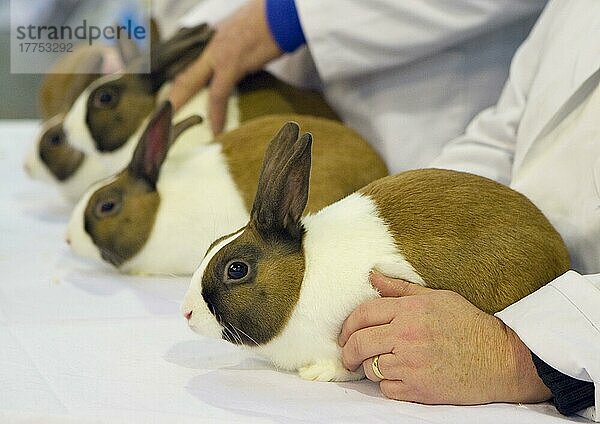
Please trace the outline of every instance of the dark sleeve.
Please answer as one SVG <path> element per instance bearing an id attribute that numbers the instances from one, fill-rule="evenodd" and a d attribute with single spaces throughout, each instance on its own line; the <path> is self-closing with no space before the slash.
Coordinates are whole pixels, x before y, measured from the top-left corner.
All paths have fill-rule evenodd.
<path id="1" fill-rule="evenodd" d="M 557 409 L 561 414 L 570 415 L 595 404 L 595 390 L 593 382 L 588 382 L 576 379 L 566 375 L 554 369 L 532 353 L 532 358 L 538 374 L 545 385 L 549 388 L 553 395 L 553 401 Z"/>

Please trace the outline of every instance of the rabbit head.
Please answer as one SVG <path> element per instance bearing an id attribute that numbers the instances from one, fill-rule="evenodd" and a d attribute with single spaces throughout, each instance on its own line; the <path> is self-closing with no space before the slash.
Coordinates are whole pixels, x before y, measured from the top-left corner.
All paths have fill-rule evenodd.
<path id="1" fill-rule="evenodd" d="M 141 250 L 151 233 L 155 217 L 160 205 L 160 198 L 157 188 L 161 167 L 167 156 L 170 147 L 183 131 L 203 121 L 199 116 L 192 116 L 172 127 L 171 123 L 173 111 L 170 102 L 165 102 L 152 118 L 141 137 L 128 166 L 122 171 L 108 180 L 103 181 L 92 187 L 80 201 L 74 210 L 69 224 L 67 238 L 75 251 L 82 255 L 104 260 L 117 267 L 133 257 Z"/>
<path id="2" fill-rule="evenodd" d="M 135 73 L 146 63 L 146 58 L 139 57 L 128 65 L 122 74 L 106 76 L 94 82 L 81 94 L 65 117 L 64 128 L 69 142 L 87 154 L 100 155 L 113 153 L 124 146 L 154 109 L 160 88 L 169 80 L 198 57 L 208 42 L 213 32 L 205 23 L 193 28 L 182 29 L 171 39 L 153 46 L 150 55 L 150 74 Z"/>

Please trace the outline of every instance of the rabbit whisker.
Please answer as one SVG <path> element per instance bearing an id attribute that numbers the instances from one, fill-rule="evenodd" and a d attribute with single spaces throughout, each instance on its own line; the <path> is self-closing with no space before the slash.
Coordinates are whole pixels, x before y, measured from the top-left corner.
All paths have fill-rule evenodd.
<path id="1" fill-rule="evenodd" d="M 232 331 L 228 326 L 227 324 L 222 318 L 219 314 L 215 314 L 215 317 L 223 329 L 223 338 L 227 341 L 234 344 L 238 344 L 237 341 L 235 334 Z"/>
<path id="2" fill-rule="evenodd" d="M 259 346 L 258 342 L 257 342 L 250 336 L 245 332 L 239 328 L 232 324 L 229 324 L 237 332 L 241 333 L 243 335 L 253 342 L 256 346 Z"/>

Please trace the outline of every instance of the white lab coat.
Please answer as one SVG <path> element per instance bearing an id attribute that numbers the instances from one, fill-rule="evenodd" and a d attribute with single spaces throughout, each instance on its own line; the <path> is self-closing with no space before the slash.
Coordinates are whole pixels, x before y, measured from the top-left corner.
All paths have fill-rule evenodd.
<path id="1" fill-rule="evenodd" d="M 561 124 L 577 119 L 581 106 L 599 94 L 600 84 L 600 0 L 553 0 L 549 4 L 529 38 L 518 51 L 511 65 L 510 76 L 497 105 L 481 113 L 469 126 L 465 134 L 448 144 L 441 155 L 430 165 L 473 172 L 507 183 L 532 199 L 561 233 L 569 248 L 577 272 L 570 271 L 535 293 L 496 315 L 515 330 L 528 347 L 549 365 L 569 376 L 596 383 L 596 410 L 600 405 L 600 275 L 582 275 L 600 272 L 600 177 L 600 107 L 597 126 L 592 125 L 583 134 L 589 141 L 560 138 Z M 596 413 L 593 408 L 582 413 L 591 418 Z"/>
<path id="2" fill-rule="evenodd" d="M 393 172 L 424 166 L 440 152 L 444 143 L 463 132 L 468 122 L 480 111 L 496 101 L 507 76 L 508 66 L 516 48 L 526 36 L 546 0 L 436 0 L 424 2 L 420 0 L 381 0 L 374 2 L 359 0 L 295 0 L 310 54 L 305 49 L 269 68 L 285 80 L 304 86 L 320 85 L 330 103 L 345 122 L 365 136 L 382 155 Z M 205 0 L 182 24 L 189 26 L 203 19 L 213 22 L 238 5 L 240 1 Z M 314 64 L 321 83 L 315 84 Z"/>
<path id="3" fill-rule="evenodd" d="M 535 18 L 546 0 L 436 0 L 424 2 L 420 0 L 382 0 L 375 2 L 360 0 L 297 0 L 296 4 L 309 49 L 316 66 L 326 97 L 345 122 L 365 136 L 384 158 L 392 172 L 425 166 L 440 152 L 444 143 L 463 132 L 468 122 L 480 111 L 496 101 L 507 75 L 508 65 L 516 48 L 528 33 Z"/>

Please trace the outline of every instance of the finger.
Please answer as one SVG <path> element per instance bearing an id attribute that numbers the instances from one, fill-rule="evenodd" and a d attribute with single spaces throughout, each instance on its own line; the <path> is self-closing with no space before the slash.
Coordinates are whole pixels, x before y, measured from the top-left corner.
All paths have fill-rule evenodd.
<path id="1" fill-rule="evenodd" d="M 386 380 L 395 380 L 399 373 L 398 369 L 401 368 L 397 362 L 398 362 L 394 354 L 379 354 L 377 367 Z M 373 370 L 373 357 L 363 360 L 363 369 L 365 374 L 368 379 L 374 382 L 378 382 L 383 380 L 377 376 Z"/>
<path id="2" fill-rule="evenodd" d="M 352 334 L 345 345 L 342 349 L 342 362 L 346 369 L 353 371 L 357 369 L 365 360 L 379 354 L 391 353 L 393 349 L 393 340 L 389 333 L 389 325 L 381 325 L 379 326 L 362 329 Z"/>
<path id="3" fill-rule="evenodd" d="M 177 76 L 174 81 L 169 94 L 169 99 L 173 104 L 176 110 L 182 106 L 201 89 L 206 86 L 212 75 L 212 70 L 208 53 L 206 52 L 195 61 Z"/>
<path id="4" fill-rule="evenodd" d="M 212 131 L 216 135 L 222 132 L 224 127 L 228 101 L 230 96 L 233 91 L 238 80 L 236 73 L 230 70 L 224 69 L 214 74 L 210 87 L 209 102 L 209 119 Z"/>
<path id="5" fill-rule="evenodd" d="M 347 318 L 343 323 L 338 342 L 340 346 L 344 346 L 351 334 L 361 329 L 390 323 L 395 316 L 398 310 L 396 299 L 389 298 L 385 299 L 379 298 L 370 300 L 359 305 Z"/>
<path id="6" fill-rule="evenodd" d="M 399 400 L 404 401 L 419 402 L 419 396 L 414 389 L 410 384 L 403 380 L 392 380 L 384 379 L 386 380 L 381 380 L 379 384 L 381 392 L 387 397 L 391 399 Z"/>
<path id="7" fill-rule="evenodd" d="M 384 275 L 377 271 L 373 270 L 369 278 L 373 287 L 376 288 L 383 297 L 402 297 L 427 293 L 432 291 L 432 289 L 408 282 L 404 280 L 391 278 Z"/>

